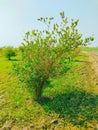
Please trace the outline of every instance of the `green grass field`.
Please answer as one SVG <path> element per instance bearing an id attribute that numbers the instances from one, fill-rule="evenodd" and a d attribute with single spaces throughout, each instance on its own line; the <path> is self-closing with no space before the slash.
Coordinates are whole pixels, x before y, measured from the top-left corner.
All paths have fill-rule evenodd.
<path id="1" fill-rule="evenodd" d="M 87 129 L 91 130 L 95 129 L 97 124 L 98 124 L 98 93 L 96 90 L 96 78 L 91 67 L 88 56 L 84 55 L 85 54 L 80 54 L 74 61 L 67 66 L 68 67 L 68 71 L 64 74 L 61 76 L 55 79 L 51 79 L 51 85 L 44 90 L 42 100 L 38 102 L 33 99 L 34 96 L 32 90 L 28 90 L 25 85 L 25 84 L 19 82 L 19 81 L 18 77 L 15 77 L 12 72 L 12 64 L 15 62 L 19 62 L 14 60 L 10 61 L 6 60 L 4 57 L 0 57 L 0 129 L 7 130 L 40 130 L 87 130 Z"/>
<path id="2" fill-rule="evenodd" d="M 98 47 L 84 47 L 83 50 L 86 51 L 98 51 Z"/>

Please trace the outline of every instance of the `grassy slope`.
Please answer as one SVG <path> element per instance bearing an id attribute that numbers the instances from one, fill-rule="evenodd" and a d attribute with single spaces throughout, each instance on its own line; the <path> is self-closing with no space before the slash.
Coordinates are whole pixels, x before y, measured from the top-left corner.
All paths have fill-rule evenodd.
<path id="1" fill-rule="evenodd" d="M 91 68 L 91 63 L 89 63 L 89 61 L 88 57 L 82 54 L 76 58 L 76 60 L 69 65 L 70 70 L 66 72 L 68 73 L 62 76 L 57 78 L 58 79 L 52 79 L 51 86 L 50 88 L 46 88 L 43 94 L 44 98 L 39 102 L 33 100 L 33 96 L 32 92 L 28 91 L 25 86 L 25 85 L 19 82 L 18 79 L 11 74 L 12 66 L 12 62 L 15 62 L 13 61 L 8 61 L 4 58 L 0 56 L 0 128 L 4 128 L 7 130 L 11 128 L 14 130 L 22 130 L 23 128 L 28 129 L 37 129 L 42 130 L 55 128 L 57 130 L 62 130 L 66 128 L 68 130 L 73 129 L 71 130 L 86 129 L 94 129 L 96 126 L 98 118 L 97 116 L 98 114 L 98 94 L 96 90 L 95 82 L 95 78 L 93 74 L 93 70 Z"/>

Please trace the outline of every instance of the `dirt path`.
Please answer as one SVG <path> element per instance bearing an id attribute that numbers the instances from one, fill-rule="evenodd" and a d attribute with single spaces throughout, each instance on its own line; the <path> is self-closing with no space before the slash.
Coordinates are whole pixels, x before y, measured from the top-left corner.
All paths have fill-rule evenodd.
<path id="1" fill-rule="evenodd" d="M 98 51 L 89 51 L 91 52 L 86 52 L 89 56 L 90 60 L 92 63 L 92 69 L 93 69 L 95 74 L 97 77 L 95 78 L 98 78 Z"/>
<path id="2" fill-rule="evenodd" d="M 89 58 L 91 65 L 92 72 L 93 76 L 92 74 L 92 78 L 91 81 L 93 78 L 94 85 L 96 86 L 95 89 L 96 87 L 95 91 L 98 92 L 98 51 L 86 51 L 88 52 L 83 52 L 86 53 L 89 57 Z"/>

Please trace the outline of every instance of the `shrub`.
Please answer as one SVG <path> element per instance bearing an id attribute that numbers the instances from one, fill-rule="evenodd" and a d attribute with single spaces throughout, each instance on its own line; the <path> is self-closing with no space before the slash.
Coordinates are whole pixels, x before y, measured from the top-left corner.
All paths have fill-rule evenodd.
<path id="1" fill-rule="evenodd" d="M 29 86 L 32 87 L 35 94 L 36 99 L 40 99 L 42 95 L 43 89 L 49 84 L 50 80 L 50 78 L 54 77 L 60 74 L 60 73 L 65 66 L 67 62 L 67 60 L 71 55 L 71 58 L 74 51 L 75 53 L 77 48 L 87 44 L 88 42 L 93 40 L 93 37 L 90 37 L 83 40 L 82 38 L 82 34 L 79 34 L 77 27 L 78 21 L 79 20 L 73 21 L 75 20 L 72 20 L 71 25 L 68 26 L 68 21 L 66 17 L 65 19 L 64 12 L 62 12 L 60 13 L 61 19 L 61 23 L 57 24 L 57 23 L 52 26 L 51 25 L 51 21 L 55 18 L 39 18 L 38 20 L 45 23 L 47 26 L 47 30 L 41 30 L 43 31 L 37 30 L 32 30 L 32 32 L 27 32 L 24 39 L 24 51 L 22 61 L 18 62 L 19 63 L 15 64 L 14 68 L 16 71 L 18 76 L 20 76 L 20 80 L 24 82 Z M 74 56 L 76 56 L 76 52 L 75 54 Z"/>

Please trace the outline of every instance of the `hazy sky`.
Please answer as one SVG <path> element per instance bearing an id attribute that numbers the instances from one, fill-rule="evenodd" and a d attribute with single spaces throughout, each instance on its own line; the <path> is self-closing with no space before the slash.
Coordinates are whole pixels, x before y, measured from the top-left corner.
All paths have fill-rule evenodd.
<path id="1" fill-rule="evenodd" d="M 59 12 L 63 11 L 65 12 L 65 16 L 68 17 L 69 21 L 73 18 L 74 19 L 79 19 L 79 25 L 78 27 L 80 31 L 80 33 L 84 34 L 84 36 L 88 36 L 92 34 L 96 35 L 95 36 L 95 40 L 92 45 L 94 46 L 98 46 L 98 0 L 0 0 L 0 46 L 10 45 L 15 46 L 17 46 L 21 44 L 23 37 L 25 33 L 26 32 L 36 28 L 40 28 L 43 27 L 42 24 L 37 21 L 37 18 L 42 17 L 49 17 L 54 16 L 57 22 L 59 21 Z"/>

